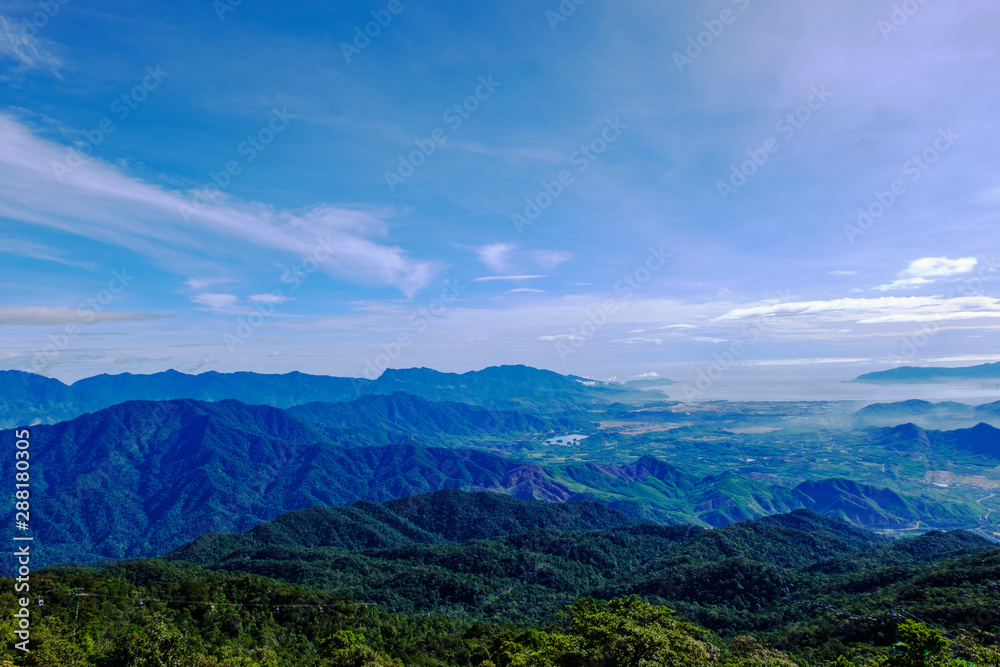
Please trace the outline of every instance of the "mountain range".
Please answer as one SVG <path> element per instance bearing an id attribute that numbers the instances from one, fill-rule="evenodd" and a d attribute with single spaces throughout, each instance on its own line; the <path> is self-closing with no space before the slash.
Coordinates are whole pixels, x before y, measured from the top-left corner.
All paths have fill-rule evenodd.
<path id="1" fill-rule="evenodd" d="M 479 449 L 429 446 L 439 434 L 460 431 L 476 424 L 477 411 L 456 409 L 453 404 L 420 403 L 423 419 L 410 419 L 392 410 L 416 404 L 410 396 L 398 395 L 358 399 L 378 407 L 364 423 L 373 427 L 367 431 L 354 422 L 310 423 L 288 410 L 227 400 L 212 403 L 185 399 L 166 401 L 130 401 L 53 425 L 31 427 L 35 526 L 47 562 L 150 556 L 167 551 L 210 531 L 243 531 L 290 510 L 347 504 L 360 500 L 379 502 L 442 489 L 493 490 L 517 498 L 564 502 L 592 500 L 629 515 L 663 523 L 688 522 L 710 527 L 806 507 L 872 527 L 899 528 L 921 523 L 926 529 L 976 525 L 982 511 L 979 505 L 933 497 L 915 497 L 889 489 L 838 479 L 811 480 L 792 487 L 749 479 L 730 472 L 707 476 L 695 475 L 647 455 L 626 466 L 589 463 L 546 465 L 527 463 Z M 338 407 L 313 406 L 303 411 L 326 419 L 350 417 Z M 957 446 L 972 446 L 993 433 L 982 429 L 965 438 L 956 435 Z M 546 423 L 513 414 L 510 424 L 535 430 Z M 465 419 L 453 428 L 441 421 L 456 414 Z M 9 456 L 2 463 L 3 474 L 14 474 Z M 387 421 L 404 431 L 386 432 Z M 0 438 L 13 439 L 8 430 Z"/>
<path id="2" fill-rule="evenodd" d="M 248 404 L 260 404 L 283 408 L 315 402 L 345 402 L 367 395 L 386 395 L 403 392 L 429 400 L 457 402 L 497 410 L 524 410 L 548 412 L 608 405 L 615 402 L 638 404 L 667 398 L 661 391 L 629 388 L 621 384 L 595 381 L 519 365 L 507 365 L 459 374 L 441 372 L 425 368 L 389 369 L 376 379 L 322 376 L 293 372 L 279 375 L 248 372 L 222 373 L 211 371 L 195 375 L 170 370 L 148 375 L 104 374 L 82 379 L 67 385 L 55 379 L 21 371 L 0 371 L 0 427 L 8 428 L 37 423 L 55 423 L 131 400 L 167 400 L 187 398 L 205 401 L 232 399 Z"/>

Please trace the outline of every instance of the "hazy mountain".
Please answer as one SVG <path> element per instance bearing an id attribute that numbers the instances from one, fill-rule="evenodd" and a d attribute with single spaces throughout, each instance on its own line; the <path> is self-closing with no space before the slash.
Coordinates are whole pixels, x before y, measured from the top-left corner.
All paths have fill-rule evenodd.
<path id="1" fill-rule="evenodd" d="M 983 419 L 994 418 L 992 419 L 1000 418 L 1000 401 L 984 404 L 975 407 L 974 411 L 977 416 Z"/>
<path id="2" fill-rule="evenodd" d="M 949 401 L 934 403 L 927 401 L 914 399 L 905 401 L 889 403 L 874 403 L 864 407 L 854 413 L 853 420 L 859 426 L 889 426 L 907 422 L 914 422 L 926 428 L 936 428 L 962 426 L 972 422 L 975 410 L 971 405 Z"/>
<path id="3" fill-rule="evenodd" d="M 548 412 L 589 407 L 602 407 L 612 402 L 639 403 L 667 398 L 665 394 L 656 390 L 644 391 L 625 387 L 619 384 L 586 380 L 521 365 L 503 365 L 460 374 L 441 372 L 426 368 L 388 369 L 374 382 L 375 388 L 369 393 L 390 394 L 401 391 L 433 401 L 458 402 L 495 409 L 522 409 Z"/>
<path id="4" fill-rule="evenodd" d="M 19 425 L 37 423 L 53 423 L 74 417 L 86 411 L 78 406 L 78 395 L 70 387 L 55 379 L 22 371 L 8 370 L 0 372 L 0 428 L 11 428 Z"/>
<path id="5" fill-rule="evenodd" d="M 527 409 L 548 412 L 571 408 L 599 407 L 616 402 L 639 403 L 666 398 L 662 392 L 631 389 L 616 383 L 585 382 L 550 371 L 515 365 L 493 367 L 461 374 L 444 373 L 424 368 L 385 371 L 377 380 L 312 375 L 296 372 L 277 375 L 248 372 L 222 373 L 211 371 L 195 375 L 170 370 L 149 375 L 105 374 L 79 380 L 68 386 L 54 379 L 20 371 L 0 371 L 0 428 L 36 423 L 55 423 L 130 400 L 169 400 L 185 398 L 207 401 L 232 399 L 249 404 L 260 404 L 283 408 L 315 402 L 346 402 L 368 395 L 389 395 L 402 391 L 428 400 L 465 403 L 497 410 Z"/>
<path id="6" fill-rule="evenodd" d="M 976 380 L 1000 380 L 1000 362 L 964 367 L 951 368 L 947 367 L 921 367 L 905 366 L 887 370 L 863 374 L 853 379 L 852 382 L 882 384 L 946 382 Z"/>

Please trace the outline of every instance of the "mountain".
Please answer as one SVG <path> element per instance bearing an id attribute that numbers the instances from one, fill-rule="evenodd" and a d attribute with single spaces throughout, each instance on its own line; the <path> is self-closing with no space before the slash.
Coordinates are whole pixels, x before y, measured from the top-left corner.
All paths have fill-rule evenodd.
<path id="1" fill-rule="evenodd" d="M 850 382 L 881 384 L 916 383 L 950 382 L 976 380 L 1000 380 L 1000 362 L 964 367 L 951 368 L 947 367 L 921 367 L 905 366 L 887 370 L 863 374 L 855 378 Z"/>
<path id="2" fill-rule="evenodd" d="M 78 395 L 70 387 L 55 379 L 22 371 L 8 370 L 0 372 L 0 428 L 11 428 L 21 425 L 41 422 L 52 423 L 71 418 L 86 411 L 78 406 Z"/>
<path id="3" fill-rule="evenodd" d="M 989 424 L 981 422 L 970 428 L 946 431 L 936 430 L 926 430 L 910 423 L 878 431 L 878 444 L 888 450 L 897 452 L 920 453 L 931 460 L 942 461 L 961 460 L 969 464 L 995 466 L 1000 459 L 1000 430 Z"/>
<path id="4" fill-rule="evenodd" d="M 379 504 L 363 501 L 340 507 L 314 507 L 287 513 L 241 534 L 212 534 L 204 535 L 170 553 L 168 559 L 204 564 L 237 550 L 258 549 L 271 546 L 316 548 L 326 547 L 350 551 L 391 548 L 409 544 L 439 544 L 509 536 L 545 529 L 570 530 L 607 530 L 639 524 L 637 519 L 594 502 L 555 504 L 538 500 L 518 500 L 504 494 L 480 492 L 474 493 L 447 490 L 413 496 Z"/>
<path id="5" fill-rule="evenodd" d="M 890 428 L 881 430 L 877 446 L 887 451 L 902 452 L 929 452 L 932 447 L 928 431 L 912 423 L 907 423 Z"/>
<path id="6" fill-rule="evenodd" d="M 1000 430 L 986 423 L 980 423 L 970 429 L 962 429 L 936 434 L 935 443 L 960 453 L 964 452 L 983 459 L 987 459 L 995 465 L 1000 458 Z"/>
<path id="7" fill-rule="evenodd" d="M 873 486 L 850 485 L 846 480 L 811 481 L 792 488 L 726 473 L 702 478 L 647 455 L 626 466 L 589 463 L 546 465 L 527 463 L 476 449 L 425 446 L 424 433 L 394 436 L 378 428 L 388 418 L 382 407 L 418 405 L 410 397 L 396 395 L 373 401 L 372 429 L 351 431 L 348 437 L 274 407 L 227 400 L 211 403 L 182 399 L 170 401 L 131 401 L 54 425 L 31 427 L 34 526 L 44 562 L 143 557 L 170 550 L 207 532 L 246 530 L 288 511 L 317 506 L 339 506 L 362 500 L 380 502 L 443 489 L 502 492 L 516 498 L 563 502 L 595 501 L 634 517 L 665 523 L 693 523 L 710 527 L 805 507 L 838 514 L 861 524 L 890 528 L 911 527 L 918 521 L 926 528 L 950 528 L 976 525 L 979 506 L 940 498 L 932 502 Z M 957 434 L 956 443 L 992 442 L 992 430 Z M 440 415 L 464 414 L 467 420 L 476 415 L 445 404 Z M 13 475 L 13 458 L 0 458 L 0 474 Z M 415 416 L 391 420 L 395 426 L 419 424 L 430 429 Z M 418 404 L 435 414 L 437 404 Z M 10 431 L 0 433 L 0 439 L 14 440 Z M 364 444 L 394 439 L 381 447 Z M 513 415 L 511 423 L 532 424 Z"/>
<path id="8" fill-rule="evenodd" d="M 810 501 L 807 507 L 824 515 L 839 517 L 854 524 L 871 527 L 899 527 L 920 522 L 926 525 L 975 526 L 980 518 L 980 513 L 974 505 L 944 504 L 900 493 L 887 488 L 868 485 L 845 479 L 825 479 L 827 480 L 802 482 L 796 489 L 807 496 Z"/>
<path id="9" fill-rule="evenodd" d="M 333 403 L 351 401 L 366 395 L 387 395 L 403 392 L 432 401 L 460 402 L 497 410 L 528 410 L 546 412 L 602 406 L 617 402 L 637 404 L 666 398 L 662 392 L 627 388 L 615 383 L 585 381 L 525 366 L 499 366 L 461 374 L 443 373 L 426 368 L 387 370 L 376 380 L 312 375 L 296 372 L 277 375 L 248 372 L 222 373 L 211 371 L 195 375 L 170 370 L 149 375 L 103 374 L 79 380 L 68 386 L 54 379 L 14 370 L 0 371 L 0 427 L 8 428 L 36 423 L 55 423 L 131 400 L 163 401 L 185 398 L 206 401 L 233 399 L 248 404 L 260 404 L 283 408 L 315 402 Z"/>

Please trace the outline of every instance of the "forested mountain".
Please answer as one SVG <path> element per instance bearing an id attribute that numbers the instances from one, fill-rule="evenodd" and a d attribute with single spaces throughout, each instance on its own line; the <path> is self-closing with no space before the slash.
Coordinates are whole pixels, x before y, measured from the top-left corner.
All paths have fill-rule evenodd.
<path id="1" fill-rule="evenodd" d="M 217 561 L 198 551 L 212 570 L 181 562 L 135 561 L 98 569 L 63 567 L 31 572 L 31 593 L 44 607 L 32 606 L 31 652 L 27 660 L 6 641 L 0 654 L 21 664 L 116 667 L 169 664 L 196 667 L 399 667 L 407 665 L 466 667 L 544 665 L 632 667 L 636 664 L 700 665 L 704 667 L 852 667 L 843 656 L 881 667 L 949 664 L 952 656 L 969 660 L 956 665 L 997 665 L 997 653 L 990 634 L 1000 569 L 1000 549 L 964 532 L 931 533 L 898 542 L 805 510 L 711 530 L 641 523 L 597 505 L 555 505 L 488 494 L 441 492 L 389 503 L 296 512 L 251 531 L 248 541 Z M 397 547 L 366 547 L 353 536 L 368 519 L 387 529 L 388 539 L 410 541 Z M 4 580 L 0 609 L 18 609 L 12 581 Z M 302 587 L 247 573 L 254 570 L 328 589 Z M 353 592 L 361 603 L 336 593 Z M 188 548 L 171 556 L 196 555 Z"/>
<path id="2" fill-rule="evenodd" d="M 641 403 L 666 398 L 659 390 L 644 391 L 614 383 L 586 382 L 550 371 L 516 365 L 491 367 L 461 374 L 444 373 L 424 368 L 385 371 L 376 379 L 322 376 L 294 372 L 283 374 L 265 374 L 250 372 L 222 373 L 210 371 L 194 375 L 171 370 L 145 375 L 126 373 L 115 375 L 103 374 L 79 380 L 68 386 L 57 380 L 21 371 L 0 371 L 0 428 L 37 423 L 55 423 L 131 400 L 169 400 L 185 398 L 206 401 L 232 399 L 249 404 L 260 404 L 283 408 L 315 402 L 345 402 L 369 395 L 387 395 L 403 392 L 432 401 L 457 402 L 499 410 L 551 411 L 605 405 L 616 402 Z"/>
<path id="3" fill-rule="evenodd" d="M 355 597 L 409 612 L 452 612 L 499 621 L 547 622 L 566 604 L 587 595 L 606 598 L 635 593 L 664 600 L 699 623 L 724 635 L 775 629 L 787 623 L 816 617 L 824 611 L 808 602 L 820 599 L 848 601 L 862 590 L 887 613 L 906 584 L 973 555 L 1000 573 L 1000 548 L 967 532 L 933 533 L 895 541 L 837 519 L 802 510 L 708 530 L 692 526 L 665 526 L 643 523 L 592 505 L 574 508 L 457 492 L 441 492 L 381 505 L 359 503 L 351 507 L 294 512 L 242 534 L 205 536 L 165 556 L 219 570 L 255 573 Z M 953 577 L 930 587 L 954 590 Z M 948 623 L 958 622 L 958 610 L 951 610 Z M 477 525 L 485 515 L 491 520 L 488 526 Z"/>

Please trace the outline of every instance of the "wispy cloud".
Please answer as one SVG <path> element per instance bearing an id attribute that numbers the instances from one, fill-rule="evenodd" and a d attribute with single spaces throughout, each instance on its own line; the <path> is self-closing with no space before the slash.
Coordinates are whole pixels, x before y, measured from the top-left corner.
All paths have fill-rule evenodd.
<path id="1" fill-rule="evenodd" d="M 843 298 L 825 301 L 805 301 L 769 304 L 745 308 L 733 309 L 718 317 L 716 321 L 743 320 L 764 317 L 804 317 L 811 316 L 828 321 L 854 321 L 861 324 L 972 319 L 982 317 L 1000 317 L 1000 300 L 988 297 L 962 297 L 949 299 L 929 297 L 916 297 Z"/>
<path id="2" fill-rule="evenodd" d="M 219 272 L 222 265 L 240 270 L 265 263 L 277 268 L 311 256 L 322 270 L 338 279 L 365 285 L 392 286 L 410 297 L 428 284 L 440 267 L 436 262 L 411 259 L 401 247 L 377 243 L 369 237 L 385 237 L 388 233 L 384 223 L 375 213 L 320 204 L 306 210 L 292 211 L 224 196 L 208 204 L 195 205 L 191 198 L 128 177 L 112 166 L 83 156 L 78 167 L 58 179 L 52 166 L 66 160 L 67 149 L 35 136 L 13 117 L 0 114 L 0 215 L 125 248 L 145 256 L 167 270 L 186 276 Z M 190 216 L 190 224 L 183 219 L 186 210 Z"/>
<path id="3" fill-rule="evenodd" d="M 664 339 L 649 337 L 635 336 L 623 339 L 614 339 L 609 342 L 621 344 L 637 344 L 658 345 L 662 345 Z"/>
<path id="4" fill-rule="evenodd" d="M 511 272 L 511 254 L 518 246 L 513 243 L 495 243 L 473 248 L 480 262 L 487 267 L 496 273 L 501 274 Z"/>
<path id="5" fill-rule="evenodd" d="M 58 47 L 53 43 L 30 33 L 25 29 L 30 23 L 13 21 L 0 13 L 0 56 L 16 61 L 19 69 L 26 70 L 38 69 L 47 71 L 58 77 L 62 66 L 62 61 L 54 52 Z"/>

